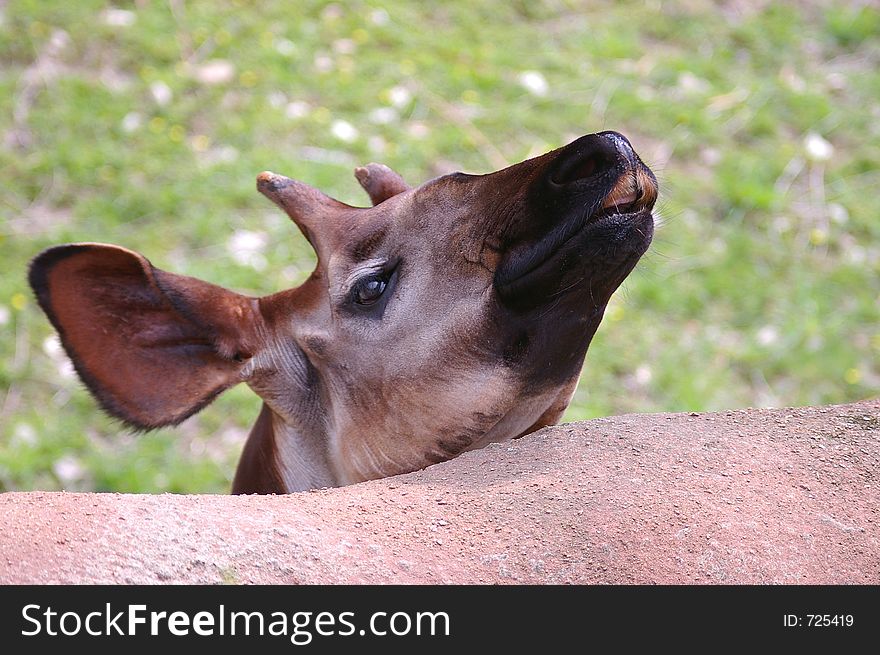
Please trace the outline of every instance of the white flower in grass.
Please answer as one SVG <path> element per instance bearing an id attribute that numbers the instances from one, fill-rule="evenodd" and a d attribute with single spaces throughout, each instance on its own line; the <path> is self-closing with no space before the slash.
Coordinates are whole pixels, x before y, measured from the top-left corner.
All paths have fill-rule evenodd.
<path id="1" fill-rule="evenodd" d="M 277 52 L 283 56 L 288 57 L 293 56 L 297 50 L 296 44 L 292 41 L 285 38 L 275 40 L 274 46 Z"/>
<path id="2" fill-rule="evenodd" d="M 843 225 L 847 223 L 849 219 L 849 212 L 844 206 L 837 203 L 828 203 L 827 210 L 832 221 L 839 225 Z"/>
<path id="3" fill-rule="evenodd" d="M 358 130 L 349 122 L 342 120 L 335 120 L 331 126 L 331 133 L 340 140 L 347 143 L 352 143 L 358 138 L 359 134 Z"/>
<path id="4" fill-rule="evenodd" d="M 689 71 L 685 71 L 679 74 L 677 82 L 679 88 L 686 94 L 701 94 L 706 93 L 711 90 L 709 83 Z"/>
<path id="5" fill-rule="evenodd" d="M 64 351 L 59 338 L 56 334 L 53 334 L 44 339 L 42 346 L 43 351 L 49 358 L 54 360 L 64 355 Z"/>
<path id="6" fill-rule="evenodd" d="M 129 112 L 123 119 L 121 126 L 123 132 L 128 133 L 134 132 L 142 126 L 143 122 L 143 116 L 137 112 Z"/>
<path id="7" fill-rule="evenodd" d="M 346 55 L 350 55 L 354 53 L 357 47 L 355 42 L 351 39 L 344 38 L 335 40 L 331 45 L 335 53 Z"/>
<path id="8" fill-rule="evenodd" d="M 173 97 L 173 93 L 170 87 L 163 81 L 156 81 L 150 84 L 150 93 L 157 104 L 161 107 L 167 106 L 171 101 Z"/>
<path id="9" fill-rule="evenodd" d="M 384 26 L 390 23 L 390 17 L 388 13 L 385 9 L 380 8 L 373 10 L 370 14 L 370 20 L 374 25 L 379 26 Z"/>
<path id="10" fill-rule="evenodd" d="M 787 216 L 783 215 L 779 215 L 774 217 L 771 223 L 772 226 L 775 231 L 780 234 L 784 234 L 791 230 L 792 226 L 792 220 Z"/>
<path id="11" fill-rule="evenodd" d="M 215 85 L 228 83 L 232 81 L 235 75 L 235 67 L 230 61 L 222 59 L 214 59 L 206 62 L 194 70 L 194 78 L 199 82 L 206 85 Z"/>
<path id="12" fill-rule="evenodd" d="M 135 12 L 128 10 L 111 7 L 104 10 L 101 14 L 101 19 L 104 24 L 113 27 L 129 27 L 136 22 L 137 16 Z"/>
<path id="13" fill-rule="evenodd" d="M 412 100 L 412 94 L 406 87 L 400 86 L 395 86 L 389 90 L 389 100 L 394 107 L 401 108 L 405 107 Z"/>
<path id="14" fill-rule="evenodd" d="M 430 133 L 430 129 L 427 124 L 419 121 L 413 121 L 407 127 L 407 131 L 410 136 L 415 139 L 420 140 L 428 137 Z"/>
<path id="15" fill-rule="evenodd" d="M 321 18 L 326 21 L 336 21 L 343 17 L 344 13 L 342 6 L 337 3 L 331 3 L 325 7 L 321 13 Z"/>
<path id="16" fill-rule="evenodd" d="M 8 324 L 11 314 L 9 308 L 4 305 L 0 305 L 0 325 L 4 325 Z"/>
<path id="17" fill-rule="evenodd" d="M 371 111 L 369 115 L 369 120 L 375 124 L 384 125 L 391 124 L 398 120 L 398 113 L 393 107 L 380 107 Z"/>
<path id="18" fill-rule="evenodd" d="M 29 423 L 21 422 L 15 425 L 10 445 L 17 446 L 21 445 L 32 446 L 37 443 L 38 439 L 36 431 Z"/>
<path id="19" fill-rule="evenodd" d="M 285 116 L 289 119 L 294 120 L 306 117 L 309 114 L 310 108 L 309 104 L 303 101 L 292 101 L 287 104 L 285 108 Z"/>
<path id="20" fill-rule="evenodd" d="M 334 64 L 333 58 L 325 54 L 317 54 L 314 59 L 314 66 L 316 71 L 320 73 L 327 73 L 333 70 Z"/>
<path id="21" fill-rule="evenodd" d="M 809 132 L 804 139 L 804 147 L 808 158 L 815 162 L 824 162 L 829 160 L 833 155 L 834 149 L 831 143 L 817 133 Z"/>
<path id="22" fill-rule="evenodd" d="M 241 265 L 250 266 L 258 271 L 264 270 L 267 264 L 264 252 L 268 242 L 268 237 L 266 233 L 247 230 L 235 230 L 233 234 L 227 241 L 227 249 L 234 260 Z"/>
<path id="23" fill-rule="evenodd" d="M 866 249 L 856 244 L 851 244 L 846 249 L 846 259 L 851 263 L 855 265 L 862 265 L 866 263 L 868 259 L 868 255 Z"/>
<path id="24" fill-rule="evenodd" d="M 65 380 L 73 379 L 75 376 L 75 370 L 70 360 L 67 356 L 56 335 L 53 335 L 44 340 L 43 347 L 44 352 L 52 362 L 60 379 Z"/>
<path id="25" fill-rule="evenodd" d="M 222 145 L 217 147 L 211 148 L 201 153 L 200 161 L 205 165 L 212 166 L 231 163 L 237 160 L 239 156 L 239 152 L 235 147 L 228 145 Z"/>
<path id="26" fill-rule="evenodd" d="M 61 379 L 73 379 L 75 376 L 75 370 L 72 363 L 65 352 L 57 335 L 53 334 L 46 338 L 43 342 L 42 346 L 44 352 L 54 364 Z"/>
<path id="27" fill-rule="evenodd" d="M 778 331 L 774 326 L 766 325 L 759 329 L 756 336 L 758 343 L 763 346 L 770 346 L 778 340 Z"/>
<path id="28" fill-rule="evenodd" d="M 267 100 L 270 106 L 274 108 L 279 108 L 287 104 L 287 98 L 285 94 L 278 91 L 274 91 L 267 96 Z"/>
<path id="29" fill-rule="evenodd" d="M 537 71 L 524 71 L 519 76 L 518 80 L 521 86 L 525 88 L 528 92 L 537 97 L 545 97 L 549 91 L 549 85 L 543 74 Z"/>
<path id="30" fill-rule="evenodd" d="M 82 479 L 85 471 L 79 460 L 70 455 L 66 455 L 53 463 L 53 471 L 62 484 L 69 484 Z"/>

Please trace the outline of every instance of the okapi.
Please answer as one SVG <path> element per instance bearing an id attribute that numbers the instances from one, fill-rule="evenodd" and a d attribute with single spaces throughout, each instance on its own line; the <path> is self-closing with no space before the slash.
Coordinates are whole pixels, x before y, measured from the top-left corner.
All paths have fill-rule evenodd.
<path id="1" fill-rule="evenodd" d="M 574 393 L 588 347 L 611 296 L 650 246 L 654 227 L 652 211 L 657 195 L 657 181 L 622 134 L 604 132 L 585 136 L 557 150 L 486 175 L 449 174 L 412 189 L 388 167 L 372 163 L 354 172 L 374 205 L 363 208 L 346 205 L 301 182 L 269 172 L 259 174 L 256 187 L 290 216 L 317 252 L 317 268 L 301 286 L 264 297 L 247 297 L 203 281 L 159 270 L 141 254 L 115 245 L 80 243 L 51 247 L 32 260 L 28 280 L 78 373 L 103 409 L 132 427 L 145 430 L 178 423 L 207 406 L 219 393 L 243 381 L 263 399 L 262 409 L 244 447 L 233 484 L 232 493 L 281 493 L 354 483 L 416 470 L 493 442 L 515 438 L 558 421 Z"/>

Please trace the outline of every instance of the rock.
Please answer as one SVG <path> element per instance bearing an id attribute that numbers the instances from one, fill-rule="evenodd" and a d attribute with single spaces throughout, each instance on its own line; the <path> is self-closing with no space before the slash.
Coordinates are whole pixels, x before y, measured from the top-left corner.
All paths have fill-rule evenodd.
<path id="1" fill-rule="evenodd" d="M 516 448 L 485 448 L 412 474 L 340 488 L 281 496 L 213 496 L 94 494 L 33 492 L 0 494 L 0 583 L 280 583 L 578 583 L 880 584 L 880 515 L 880 399 L 876 399 L 848 405 L 699 414 L 712 420 L 692 421 L 689 414 L 628 415 L 546 428 L 516 441 Z M 443 526 L 442 537 L 425 526 Z"/>

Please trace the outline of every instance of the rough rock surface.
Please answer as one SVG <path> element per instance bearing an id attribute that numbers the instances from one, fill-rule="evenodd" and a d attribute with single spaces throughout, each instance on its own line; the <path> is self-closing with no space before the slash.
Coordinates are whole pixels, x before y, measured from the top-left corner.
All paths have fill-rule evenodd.
<path id="1" fill-rule="evenodd" d="M 45 493 L 7 493 L 0 496 L 0 583 L 737 583 L 880 584 L 880 399 L 839 406 L 694 414 L 629 415 L 550 427 L 511 443 L 492 446 L 412 474 L 347 487 L 283 496 L 200 496 Z"/>

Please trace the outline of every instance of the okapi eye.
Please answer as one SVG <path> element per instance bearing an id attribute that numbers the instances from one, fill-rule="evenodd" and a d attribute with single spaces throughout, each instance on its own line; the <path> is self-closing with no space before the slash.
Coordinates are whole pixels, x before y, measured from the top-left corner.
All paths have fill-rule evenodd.
<path id="1" fill-rule="evenodd" d="M 387 286 L 388 281 L 385 273 L 377 275 L 371 275 L 361 279 L 355 285 L 353 289 L 353 298 L 356 303 L 363 305 L 369 305 L 377 301 L 383 294 Z"/>

